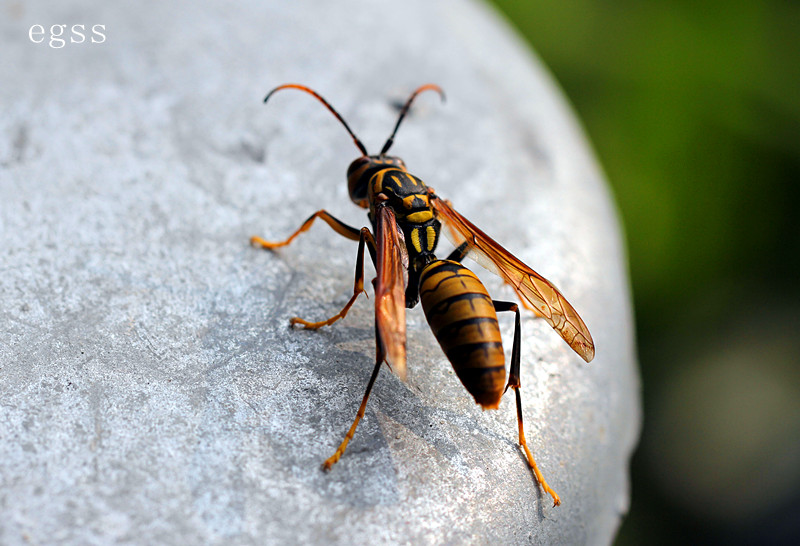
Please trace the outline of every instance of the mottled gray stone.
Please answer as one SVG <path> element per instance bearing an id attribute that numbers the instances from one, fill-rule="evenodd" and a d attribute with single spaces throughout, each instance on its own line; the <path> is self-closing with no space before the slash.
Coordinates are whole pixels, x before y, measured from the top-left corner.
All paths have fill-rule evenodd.
<path id="1" fill-rule="evenodd" d="M 609 543 L 628 505 L 627 463 L 638 432 L 640 413 L 629 292 L 619 226 L 608 188 L 570 111 L 544 70 L 492 11 L 471 1 L 205 2 L 46 2 L 42 0 L 1 5 L 0 179 L 0 543 L 194 543 Z M 318 332 L 291 331 L 288 317 L 325 318 L 348 300 L 356 247 L 321 224 L 277 254 L 248 247 L 249 235 L 283 238 L 313 211 L 324 207 L 350 224 L 364 225 L 367 217 L 346 198 L 345 169 L 358 153 L 338 123 L 311 97 L 288 91 L 262 106 L 265 91 L 288 80 L 315 86 L 336 105 L 372 151 L 384 141 L 396 118 L 392 105 L 421 83 L 434 81 L 449 93 L 445 106 L 433 94 L 421 96 L 392 150 L 459 209 L 561 288 L 591 328 L 598 349 L 594 362 L 585 365 L 544 322 L 527 315 L 523 322 L 523 394 L 528 440 L 546 477 L 564 501 L 558 508 L 537 488 L 515 443 L 516 425 L 511 396 L 495 411 L 482 412 L 463 390 L 417 309 L 409 313 L 409 379 L 405 384 L 384 369 L 377 382 L 367 413 L 345 456 L 330 474 L 319 465 L 336 447 L 353 418 L 374 359 L 372 301 L 360 300 L 345 321 Z M 34 24 L 105 24 L 106 42 L 74 44 L 58 49 L 30 42 L 27 30 Z M 510 289 L 472 263 L 498 299 L 511 299 Z M 504 335 L 510 342 L 514 320 L 501 318 Z"/>

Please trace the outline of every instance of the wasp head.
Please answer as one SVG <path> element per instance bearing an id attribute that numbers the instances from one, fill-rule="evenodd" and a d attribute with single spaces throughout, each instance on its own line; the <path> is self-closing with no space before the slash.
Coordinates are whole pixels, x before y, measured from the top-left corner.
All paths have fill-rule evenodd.
<path id="1" fill-rule="evenodd" d="M 365 155 L 358 158 L 351 163 L 348 169 L 347 174 L 349 194 L 352 201 L 359 206 L 363 208 L 368 208 L 368 194 L 369 182 L 373 175 L 382 170 L 391 168 L 406 171 L 405 163 L 399 157 L 384 155 Z"/>

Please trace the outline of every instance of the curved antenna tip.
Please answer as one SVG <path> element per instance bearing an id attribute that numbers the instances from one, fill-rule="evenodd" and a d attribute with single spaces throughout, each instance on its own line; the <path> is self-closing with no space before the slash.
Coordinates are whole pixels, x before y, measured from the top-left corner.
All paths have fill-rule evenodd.
<path id="1" fill-rule="evenodd" d="M 437 92 L 441 98 L 442 102 L 446 102 L 446 95 L 442 88 L 436 84 L 429 83 L 421 86 L 413 92 L 409 100 L 412 101 L 416 96 L 422 92 L 428 90 L 432 90 Z"/>
<path id="2" fill-rule="evenodd" d="M 356 136 L 342 117 L 322 96 L 312 89 L 304 85 L 292 83 L 287 83 L 274 88 L 268 93 L 263 102 L 266 103 L 271 96 L 276 92 L 280 90 L 289 88 L 296 89 L 303 91 L 313 96 L 317 99 L 339 120 L 350 135 L 358 149 L 362 152 L 363 155 L 368 155 L 365 147 L 358 137 Z"/>
<path id="3" fill-rule="evenodd" d="M 286 83 L 278 86 L 269 91 L 265 98 L 264 98 L 263 102 L 266 103 L 271 96 L 278 91 L 283 89 L 292 88 L 307 92 L 322 100 L 325 105 L 329 106 L 326 101 L 320 97 L 317 93 L 308 87 L 300 84 L 290 83 Z"/>
<path id="4" fill-rule="evenodd" d="M 429 88 L 437 91 L 440 96 L 442 103 L 446 102 L 446 95 L 444 91 L 438 85 L 434 84 L 427 84 L 431 87 Z"/>
<path id="5" fill-rule="evenodd" d="M 385 154 L 393 144 L 396 133 L 401 123 L 415 98 L 421 93 L 427 90 L 431 90 L 435 91 L 440 95 L 442 102 L 446 102 L 445 93 L 438 85 L 430 83 L 431 84 L 425 84 L 416 89 L 407 100 L 401 110 L 394 129 L 381 150 L 380 155 Z"/>

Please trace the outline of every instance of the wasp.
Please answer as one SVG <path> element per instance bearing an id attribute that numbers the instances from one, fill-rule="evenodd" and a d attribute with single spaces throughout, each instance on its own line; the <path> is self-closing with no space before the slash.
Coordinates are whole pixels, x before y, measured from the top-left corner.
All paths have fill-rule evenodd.
<path id="1" fill-rule="evenodd" d="M 327 471 L 340 459 L 364 414 L 367 401 L 383 362 L 404 381 L 406 376 L 406 333 L 405 310 L 421 302 L 428 323 L 464 387 L 483 409 L 496 409 L 504 393 L 510 388 L 515 392 L 519 442 L 537 482 L 558 506 L 561 500 L 544 479 L 525 440 L 520 391 L 520 309 L 517 303 L 494 300 L 476 275 L 460 262 L 468 255 L 509 283 L 524 306 L 549 323 L 576 353 L 589 363 L 594 355 L 594 342 L 584 322 L 556 287 L 509 252 L 458 212 L 419 178 L 408 171 L 402 159 L 388 154 L 400 125 L 416 97 L 424 91 L 436 91 L 444 101 L 444 91 L 435 84 L 422 85 L 413 92 L 402 107 L 393 131 L 378 154 L 371 155 L 343 118 L 319 93 L 304 85 L 289 83 L 274 88 L 264 99 L 265 104 L 275 92 L 286 89 L 296 89 L 314 96 L 340 121 L 362 154 L 349 165 L 347 172 L 349 196 L 357 206 L 368 209 L 369 225 L 358 229 L 339 220 L 325 210 L 316 211 L 286 240 L 273 242 L 254 235 L 251 245 L 271 250 L 288 245 L 319 218 L 340 235 L 358 242 L 353 295 L 339 312 L 326 320 L 310 321 L 295 317 L 289 323 L 314 330 L 343 319 L 364 289 L 364 250 L 368 250 L 374 266 L 376 361 L 354 421 L 334 454 L 323 463 Z M 506 381 L 505 357 L 497 317 L 497 312 L 515 312 L 515 322 L 509 374 Z M 457 246 L 444 260 L 435 255 L 443 225 Z"/>

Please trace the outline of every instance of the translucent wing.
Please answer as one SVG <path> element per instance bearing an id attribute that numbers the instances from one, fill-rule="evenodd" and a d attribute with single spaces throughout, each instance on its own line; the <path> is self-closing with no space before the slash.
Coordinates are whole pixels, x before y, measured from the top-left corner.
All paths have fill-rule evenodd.
<path id="1" fill-rule="evenodd" d="M 467 242 L 471 255 L 482 265 L 499 276 L 511 285 L 520 298 L 523 304 L 527 302 L 535 313 L 543 318 L 553 327 L 575 352 L 588 362 L 593 359 L 595 350 L 593 341 L 588 329 L 578 314 L 555 286 L 530 268 L 452 208 L 450 204 L 432 194 L 431 202 L 440 219 L 457 239 Z"/>
<path id="2" fill-rule="evenodd" d="M 376 220 L 377 274 L 375 288 L 375 306 L 378 335 L 386 360 L 395 374 L 405 381 L 406 375 L 406 350 L 405 287 L 403 257 L 400 235 L 392 209 L 387 206 L 381 206 L 376 209 Z"/>

